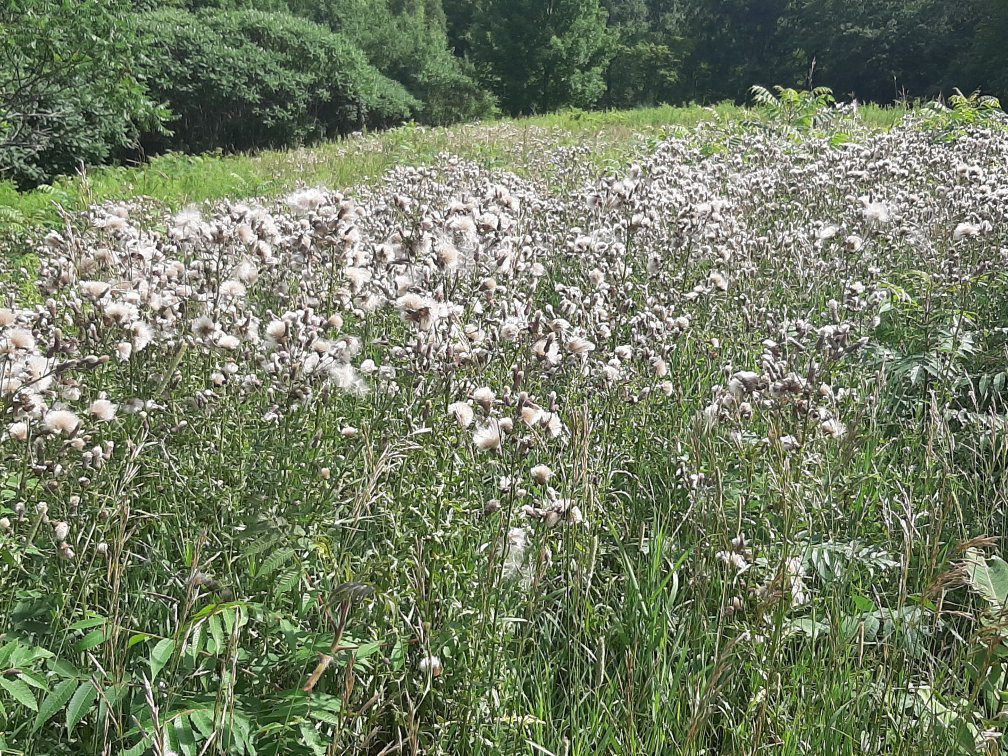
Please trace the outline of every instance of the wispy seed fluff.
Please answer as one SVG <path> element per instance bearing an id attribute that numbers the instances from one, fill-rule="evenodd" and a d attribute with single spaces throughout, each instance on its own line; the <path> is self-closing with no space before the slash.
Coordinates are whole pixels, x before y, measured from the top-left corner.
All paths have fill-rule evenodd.
<path id="1" fill-rule="evenodd" d="M 6 337 L 9 344 L 13 349 L 28 350 L 33 350 L 37 344 L 31 331 L 19 328 L 13 329 L 7 332 Z"/>
<path id="2" fill-rule="evenodd" d="M 106 399 L 98 399 L 92 403 L 89 409 L 89 413 L 96 419 L 100 421 L 109 421 L 115 417 L 117 410 L 117 405 Z"/>
<path id="3" fill-rule="evenodd" d="M 496 398 L 496 395 L 494 391 L 488 387 L 480 387 L 475 390 L 472 395 L 472 398 L 480 404 L 485 410 L 489 411 Z"/>
<path id="4" fill-rule="evenodd" d="M 326 196 L 321 190 L 312 188 L 302 190 L 291 194 L 286 197 L 286 203 L 294 209 L 304 212 L 308 212 L 315 211 L 326 202 Z"/>
<path id="5" fill-rule="evenodd" d="M 246 287 L 241 281 L 234 279 L 228 279 L 221 283 L 219 290 L 221 295 L 233 299 L 239 299 L 245 297 L 246 293 Z"/>
<path id="6" fill-rule="evenodd" d="M 266 334 L 268 338 L 274 341 L 279 341 L 283 338 L 287 331 L 287 323 L 282 320 L 273 320 L 266 326 Z"/>
<path id="7" fill-rule="evenodd" d="M 448 412 L 460 426 L 464 428 L 468 427 L 472 424 L 474 417 L 474 412 L 472 407 L 466 402 L 456 402 L 448 405 Z"/>
<path id="8" fill-rule="evenodd" d="M 23 421 L 18 421 L 10 425 L 7 430 L 7 433 L 10 438 L 16 441 L 26 441 L 28 437 L 29 427 L 27 422 Z"/>
<path id="9" fill-rule="evenodd" d="M 834 418 L 825 420 L 821 424 L 821 428 L 824 433 L 831 438 L 838 439 L 844 436 L 846 432 L 846 426 L 840 421 Z"/>
<path id="10" fill-rule="evenodd" d="M 43 423 L 48 430 L 53 433 L 61 433 L 65 435 L 72 435 L 76 432 L 80 425 L 79 418 L 72 412 L 68 410 L 51 410 L 43 416 Z"/>
<path id="11" fill-rule="evenodd" d="M 496 421 L 491 421 L 486 424 L 477 427 L 473 435 L 473 443 L 479 449 L 485 451 L 493 451 L 499 449 L 502 442 L 501 433 L 501 429 Z"/>
<path id="12" fill-rule="evenodd" d="M 424 656 L 420 661 L 418 666 L 420 674 L 425 676 L 429 674 L 432 678 L 437 678 L 441 676 L 443 672 L 443 666 L 439 657 L 435 655 Z"/>
<path id="13" fill-rule="evenodd" d="M 546 485 L 553 476 L 552 470 L 547 466 L 543 464 L 540 464 L 533 467 L 530 472 L 531 475 L 534 480 L 541 485 Z"/>

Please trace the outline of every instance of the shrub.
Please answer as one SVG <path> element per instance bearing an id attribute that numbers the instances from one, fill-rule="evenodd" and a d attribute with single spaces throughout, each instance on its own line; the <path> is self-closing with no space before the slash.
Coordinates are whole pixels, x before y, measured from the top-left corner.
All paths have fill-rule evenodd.
<path id="1" fill-rule="evenodd" d="M 444 28 L 420 7 L 395 13 L 386 0 L 305 0 L 291 5 L 295 10 L 344 34 L 365 53 L 370 61 L 385 75 L 399 82 L 422 103 L 417 113 L 418 121 L 438 125 L 490 116 L 496 111 L 496 101 L 492 94 L 479 85 L 471 65 L 453 55 L 449 48 Z"/>
<path id="2" fill-rule="evenodd" d="M 174 115 L 171 138 L 149 140 L 149 147 L 202 151 L 221 147 L 232 150 L 285 146 L 337 135 L 367 126 L 381 127 L 409 118 L 419 104 L 400 85 L 383 76 L 369 64 L 361 51 L 341 36 L 311 22 L 282 13 L 207 10 L 192 14 L 177 9 L 141 14 L 140 28 L 150 43 L 145 75 L 153 94 L 170 104 Z"/>
<path id="3" fill-rule="evenodd" d="M 8 179 L 24 190 L 50 181 L 56 174 L 73 172 L 79 165 L 104 162 L 119 148 L 133 144 L 140 128 L 155 130 L 166 113 L 154 107 L 133 72 L 139 49 L 131 17 L 117 0 L 13 0 L 0 6 L 0 180 Z"/>

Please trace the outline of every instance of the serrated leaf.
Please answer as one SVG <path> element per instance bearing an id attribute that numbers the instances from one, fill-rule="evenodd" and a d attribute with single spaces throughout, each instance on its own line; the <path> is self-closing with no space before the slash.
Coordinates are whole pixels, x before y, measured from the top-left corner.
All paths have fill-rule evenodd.
<path id="1" fill-rule="evenodd" d="M 33 731 L 37 731 L 44 724 L 67 705 L 78 686 L 78 681 L 74 679 L 69 679 L 61 682 L 44 698 L 39 708 L 33 727 Z"/>
<path id="2" fill-rule="evenodd" d="M 142 737 L 141 740 L 128 749 L 121 752 L 121 756 L 143 756 L 151 744 L 151 739 L 147 737 Z"/>
<path id="3" fill-rule="evenodd" d="M 276 571 L 278 568 L 295 557 L 296 553 L 294 549 L 290 548 L 284 548 L 274 553 L 264 560 L 257 573 L 256 577 L 259 578 L 265 577 Z"/>
<path id="4" fill-rule="evenodd" d="M 197 710 L 190 712 L 190 719 L 193 725 L 203 738 L 207 739 L 211 737 L 214 731 L 214 710 L 206 708 Z"/>
<path id="5" fill-rule="evenodd" d="M 343 719 L 337 714 L 325 709 L 316 708 L 310 712 L 310 716 L 315 719 L 324 723 L 339 727 L 343 725 L 344 723 Z"/>
<path id="6" fill-rule="evenodd" d="M 276 597 L 289 592 L 296 586 L 300 579 L 301 575 L 299 570 L 294 569 L 285 572 L 279 575 L 275 581 L 273 593 Z"/>
<path id="7" fill-rule="evenodd" d="M 51 666 L 52 671 L 65 678 L 79 678 L 83 677 L 78 669 L 71 663 L 64 659 L 57 659 Z"/>
<path id="8" fill-rule="evenodd" d="M 76 651 L 86 651 L 94 648 L 105 642 L 106 636 L 104 629 L 95 629 L 85 635 L 83 639 L 76 644 Z"/>
<path id="9" fill-rule="evenodd" d="M 169 731 L 174 745 L 183 756 L 196 756 L 198 751 L 195 734 L 189 721 L 189 717 L 183 713 L 172 718 Z"/>
<path id="10" fill-rule="evenodd" d="M 6 665 L 16 647 L 20 644 L 17 640 L 11 641 L 0 648 L 0 666 Z"/>
<path id="11" fill-rule="evenodd" d="M 172 638 L 165 638 L 158 642 L 151 651 L 150 658 L 151 682 L 153 683 L 164 667 L 170 660 L 174 652 L 176 645 L 176 641 Z"/>
<path id="12" fill-rule="evenodd" d="M 22 679 L 0 676 L 0 688 L 2 688 L 16 701 L 27 708 L 33 711 L 38 711 L 38 705 L 35 697 L 30 688 Z"/>
<path id="13" fill-rule="evenodd" d="M 73 731 L 76 726 L 87 713 L 93 705 L 97 696 L 97 690 L 92 682 L 89 680 L 82 683 L 74 693 L 67 706 L 66 713 L 66 724 L 68 733 Z"/>
<path id="14" fill-rule="evenodd" d="M 324 756 L 327 752 L 327 747 L 317 731 L 306 722 L 303 722 L 300 726 L 300 730 L 304 744 L 308 746 L 316 756 Z"/>
<path id="15" fill-rule="evenodd" d="M 32 670 L 24 669 L 20 669 L 19 673 L 24 681 L 28 684 L 47 693 L 49 692 L 49 688 L 45 681 L 45 678 L 40 674 Z"/>

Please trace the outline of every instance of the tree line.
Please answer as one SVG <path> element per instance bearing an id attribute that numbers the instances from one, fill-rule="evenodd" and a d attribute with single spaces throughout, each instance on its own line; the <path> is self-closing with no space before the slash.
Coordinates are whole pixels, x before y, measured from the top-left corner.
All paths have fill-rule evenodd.
<path id="1" fill-rule="evenodd" d="M 541 113 L 563 108 L 631 107 L 661 103 L 744 101 L 752 83 L 831 87 L 837 94 L 875 102 L 936 97 L 956 87 L 1008 94 L 1008 68 L 1003 40 L 1008 34 L 1008 4 L 1001 0 L 647 0 L 5 0 L 0 10 L 0 177 L 29 188 L 89 164 L 136 160 L 159 151 L 241 150 L 302 144 L 364 128 L 378 128 L 410 120 L 436 125 L 497 115 Z"/>

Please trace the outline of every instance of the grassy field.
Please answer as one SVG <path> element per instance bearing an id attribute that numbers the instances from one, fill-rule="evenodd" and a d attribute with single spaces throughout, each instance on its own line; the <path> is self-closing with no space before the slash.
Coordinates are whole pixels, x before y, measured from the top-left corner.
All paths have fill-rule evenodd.
<path id="1" fill-rule="evenodd" d="M 140 169 L 103 169 L 53 188 L 4 200 L 21 225 L 22 285 L 0 318 L 0 753 L 513 754 L 996 754 L 1008 711 L 1008 571 L 999 537 L 1006 529 L 1008 269 L 1008 133 L 989 123 L 951 130 L 898 112 L 864 109 L 808 129 L 727 107 L 557 116 L 439 130 L 408 128 L 303 150 L 234 157 L 163 157 Z"/>
<path id="2" fill-rule="evenodd" d="M 252 155 L 167 155 L 156 157 L 143 166 L 98 168 L 33 192 L 19 193 L 9 185 L 0 184 L 0 220 L 20 228 L 60 222 L 55 206 L 74 212 L 98 203 L 147 196 L 176 210 L 190 203 L 226 198 L 238 199 L 282 194 L 300 186 L 348 187 L 375 180 L 396 165 L 424 165 L 434 163 L 439 155 L 449 151 L 488 167 L 520 170 L 530 162 L 528 151 L 538 145 L 535 137 L 546 130 L 553 145 L 591 144 L 593 161 L 602 168 L 606 162 L 625 160 L 643 138 L 659 136 L 669 129 L 692 128 L 702 121 L 721 120 L 730 121 L 759 116 L 751 111 L 728 104 L 709 107 L 661 107 L 630 111 L 591 112 L 573 111 L 519 120 L 504 120 L 486 125 L 429 128 L 413 126 L 298 150 L 268 151 Z M 864 106 L 860 118 L 868 126 L 887 129 L 899 121 L 906 110 Z"/>

